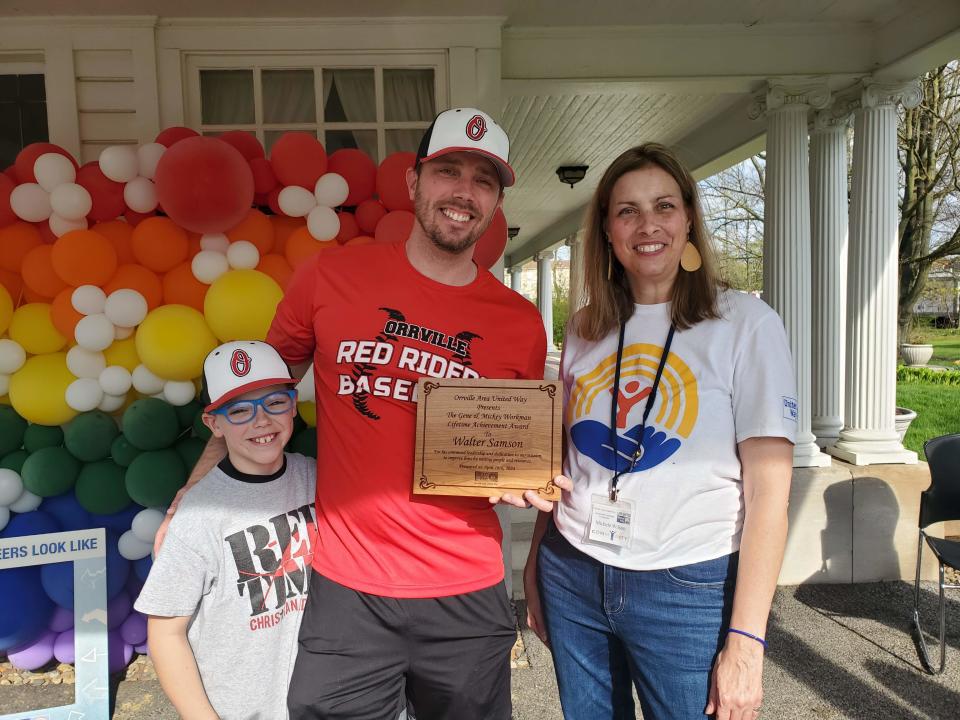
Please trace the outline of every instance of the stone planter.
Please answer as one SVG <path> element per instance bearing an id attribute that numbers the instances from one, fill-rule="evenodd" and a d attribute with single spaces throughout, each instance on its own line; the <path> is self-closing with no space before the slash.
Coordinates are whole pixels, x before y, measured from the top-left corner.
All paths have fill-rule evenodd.
<path id="1" fill-rule="evenodd" d="M 908 428 L 911 423 L 917 416 L 916 412 L 907 408 L 900 407 L 896 407 L 895 422 L 895 428 L 902 444 Z"/>
<path id="2" fill-rule="evenodd" d="M 930 344 L 913 344 L 905 343 L 900 345 L 900 350 L 901 356 L 905 364 L 912 367 L 922 366 L 926 366 L 933 354 L 933 346 Z"/>

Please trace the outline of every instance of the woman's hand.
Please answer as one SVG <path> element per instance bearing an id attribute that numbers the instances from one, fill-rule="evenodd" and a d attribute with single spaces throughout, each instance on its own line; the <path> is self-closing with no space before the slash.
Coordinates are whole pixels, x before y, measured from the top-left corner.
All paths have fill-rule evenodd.
<path id="1" fill-rule="evenodd" d="M 706 715 L 715 715 L 717 720 L 755 720 L 760 711 L 763 696 L 762 677 L 764 647 L 756 640 L 735 634 L 728 634 L 726 643 L 717 658 L 712 672 L 709 698 L 705 711 Z"/>
<path id="2" fill-rule="evenodd" d="M 549 648 L 549 639 L 543 617 L 537 580 L 537 555 L 536 551 L 531 551 L 525 566 L 523 574 L 523 581 L 525 597 L 527 605 L 527 623 L 529 627 L 544 644 Z"/>

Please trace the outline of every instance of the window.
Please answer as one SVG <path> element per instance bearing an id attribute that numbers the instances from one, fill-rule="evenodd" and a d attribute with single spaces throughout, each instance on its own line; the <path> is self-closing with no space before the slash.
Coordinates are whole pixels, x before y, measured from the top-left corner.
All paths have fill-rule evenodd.
<path id="1" fill-rule="evenodd" d="M 235 58 L 192 56 L 188 59 L 189 78 L 188 112 L 192 124 L 204 134 L 213 135 L 236 129 L 248 130 L 258 137 L 268 152 L 278 137 L 289 130 L 314 133 L 330 153 L 342 148 L 359 148 L 378 162 L 387 155 L 399 151 L 415 151 L 422 135 L 444 100 L 438 97 L 438 88 L 443 88 L 441 55 L 414 56 L 365 58 L 349 66 L 324 62 L 322 58 L 291 67 L 287 58 L 263 58 L 261 62 L 240 68 Z"/>
<path id="2" fill-rule="evenodd" d="M 44 74 L 8 74 L 0 76 L 0 169 L 11 165 L 22 148 L 32 143 L 48 140 L 48 130 L 44 78 Z"/>

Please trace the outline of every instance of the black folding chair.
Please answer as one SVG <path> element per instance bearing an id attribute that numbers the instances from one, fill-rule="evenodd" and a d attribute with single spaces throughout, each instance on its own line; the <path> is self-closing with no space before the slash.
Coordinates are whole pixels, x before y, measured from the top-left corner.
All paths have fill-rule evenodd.
<path id="1" fill-rule="evenodd" d="M 921 495 L 919 519 L 919 536 L 913 614 L 913 625 L 917 635 L 921 658 L 928 671 L 934 674 L 942 673 L 945 667 L 946 642 L 945 589 L 960 589 L 960 584 L 945 584 L 945 566 L 960 570 L 960 541 L 931 537 L 924 531 L 929 525 L 940 522 L 960 519 L 960 433 L 934 438 L 926 442 L 924 448 L 931 475 L 931 484 Z M 930 661 L 929 652 L 920 621 L 919 612 L 921 563 L 923 547 L 926 542 L 939 562 L 939 628 L 940 660 L 939 669 L 935 669 Z"/>

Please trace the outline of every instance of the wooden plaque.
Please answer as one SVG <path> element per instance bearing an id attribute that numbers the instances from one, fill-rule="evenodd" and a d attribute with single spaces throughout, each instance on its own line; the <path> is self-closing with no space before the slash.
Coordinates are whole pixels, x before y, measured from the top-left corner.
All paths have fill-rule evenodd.
<path id="1" fill-rule="evenodd" d="M 536 490 L 545 499 L 558 500 L 561 493 L 552 480 L 561 470 L 562 406 L 562 387 L 558 381 L 527 380 L 445 379 L 421 378 L 418 387 L 417 431 L 413 488 L 414 494 L 462 495 L 490 497 L 507 493 L 519 495 L 526 489 Z"/>

